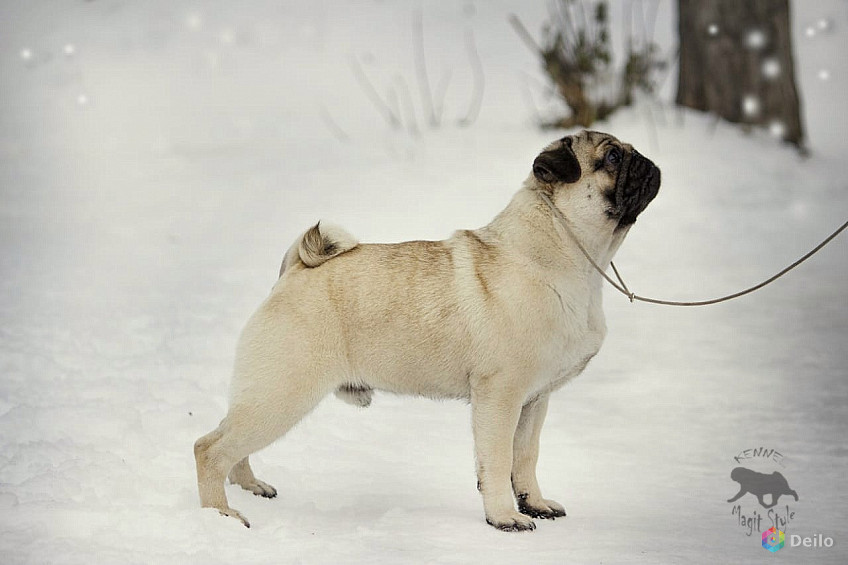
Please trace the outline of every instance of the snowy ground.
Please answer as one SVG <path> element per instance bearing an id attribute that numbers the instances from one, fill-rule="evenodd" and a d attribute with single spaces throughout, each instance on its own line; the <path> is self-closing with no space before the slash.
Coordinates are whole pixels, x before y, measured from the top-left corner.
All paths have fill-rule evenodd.
<path id="1" fill-rule="evenodd" d="M 545 494 L 566 504 L 570 516 L 521 535 L 502 534 L 485 525 L 475 484 L 468 406 L 381 395 L 363 412 L 330 398 L 286 438 L 254 458 L 257 474 L 280 489 L 280 498 L 269 502 L 228 486 L 231 503 L 252 519 L 251 530 L 198 506 L 191 444 L 223 417 L 234 342 L 242 325 L 274 281 L 281 256 L 296 234 L 319 218 L 333 219 L 367 242 L 446 237 L 453 229 L 481 226 L 503 207 L 529 171 L 534 154 L 557 134 L 534 129 L 528 91 L 542 104 L 537 64 L 507 25 L 506 13 L 517 12 L 530 30 L 538 30 L 545 7 L 523 2 L 423 3 L 429 74 L 452 71 L 442 128 L 413 135 L 388 129 L 350 71 L 354 56 L 382 91 L 405 78 L 418 105 L 410 34 L 413 4 L 376 2 L 142 2 L 105 1 L 4 3 L 0 31 L 0 560 L 5 563 L 721 563 L 843 563 L 848 561 L 848 378 L 846 374 L 848 242 L 844 236 L 786 279 L 748 298 L 704 309 L 663 309 L 607 295 L 609 340 L 583 376 L 552 398 L 538 471 Z M 597 126 L 637 146 L 663 169 L 663 187 L 616 259 L 633 290 L 680 299 L 710 297 L 756 282 L 793 260 L 844 220 L 848 209 L 846 111 L 848 5 L 833 1 L 795 3 L 795 48 L 812 154 L 807 160 L 762 133 L 749 136 L 700 115 L 642 105 Z M 786 455 L 784 474 L 800 495 L 788 533 L 830 536 L 835 547 L 765 552 L 731 517 L 733 455 L 763 445 Z M 485 102 L 478 122 L 468 129 L 453 125 L 466 111 L 472 76 L 462 41 L 473 28 L 486 76 Z M 673 43 L 673 4 L 663 0 L 656 35 L 666 45 Z"/>

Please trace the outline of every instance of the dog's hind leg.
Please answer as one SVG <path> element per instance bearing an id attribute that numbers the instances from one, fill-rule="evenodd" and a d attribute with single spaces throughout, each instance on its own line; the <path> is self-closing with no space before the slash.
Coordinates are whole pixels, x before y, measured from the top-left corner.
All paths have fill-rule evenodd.
<path id="1" fill-rule="evenodd" d="M 255 495 L 267 498 L 273 498 L 277 496 L 277 492 L 275 488 L 255 477 L 249 463 L 248 457 L 245 457 L 237 463 L 230 472 L 228 476 L 230 483 L 239 485 L 244 489 L 253 492 Z"/>
<path id="2" fill-rule="evenodd" d="M 309 412 L 332 389 L 322 387 L 317 379 L 277 376 L 273 380 L 273 386 L 261 386 L 272 383 L 264 379 L 252 379 L 247 386 L 236 390 L 228 413 L 217 429 L 199 439 L 194 447 L 197 469 L 198 488 L 202 507 L 214 507 L 222 514 L 239 519 L 245 526 L 249 527 L 249 521 L 237 511 L 229 507 L 224 488 L 225 478 L 229 475 L 231 481 L 261 496 L 272 497 L 277 493 L 273 487 L 255 478 L 248 462 L 249 455 L 265 447 L 283 435 Z"/>
<path id="3" fill-rule="evenodd" d="M 224 488 L 224 478 L 234 462 L 227 460 L 224 454 L 217 448 L 225 434 L 227 422 L 226 417 L 216 429 L 197 440 L 194 445 L 198 486 L 202 507 L 212 507 L 218 509 L 221 514 L 234 517 L 242 521 L 245 526 L 250 527 L 249 522 L 237 511 L 229 507 Z"/>

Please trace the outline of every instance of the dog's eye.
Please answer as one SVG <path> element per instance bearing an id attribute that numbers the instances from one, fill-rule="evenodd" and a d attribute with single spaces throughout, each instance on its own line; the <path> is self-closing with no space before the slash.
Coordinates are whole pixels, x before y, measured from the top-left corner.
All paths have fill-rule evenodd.
<path id="1" fill-rule="evenodd" d="M 620 149 L 613 147 L 607 153 L 605 159 L 606 164 L 614 168 L 618 167 L 621 162 L 622 158 L 622 154 Z"/>

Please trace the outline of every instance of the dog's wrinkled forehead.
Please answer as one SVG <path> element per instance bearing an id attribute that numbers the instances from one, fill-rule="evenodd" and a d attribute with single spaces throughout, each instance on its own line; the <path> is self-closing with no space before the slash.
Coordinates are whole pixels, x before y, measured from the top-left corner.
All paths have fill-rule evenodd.
<path id="1" fill-rule="evenodd" d="M 587 130 L 554 141 L 544 148 L 534 161 L 533 170 L 535 177 L 540 181 L 547 184 L 560 183 L 573 183 L 578 181 L 586 171 L 592 171 L 597 170 L 597 163 L 611 147 L 617 147 L 623 152 L 632 152 L 632 146 L 620 142 L 614 136 L 600 132 Z"/>
<path id="2" fill-rule="evenodd" d="M 601 132 L 589 130 L 585 130 L 572 137 L 572 147 L 579 147 L 581 151 L 585 153 L 585 156 L 593 160 L 601 158 L 611 147 L 616 147 L 625 153 L 629 153 L 633 151 L 632 145 L 623 142 L 609 134 Z"/>
<path id="3" fill-rule="evenodd" d="M 628 150 L 633 148 L 629 144 L 623 143 L 613 136 L 606 133 L 590 130 L 583 130 L 574 135 L 566 136 L 560 139 L 554 141 L 544 148 L 542 152 L 561 150 L 566 147 L 572 150 L 590 151 L 593 149 L 597 152 L 603 151 L 607 146 L 612 145 L 620 147 Z"/>

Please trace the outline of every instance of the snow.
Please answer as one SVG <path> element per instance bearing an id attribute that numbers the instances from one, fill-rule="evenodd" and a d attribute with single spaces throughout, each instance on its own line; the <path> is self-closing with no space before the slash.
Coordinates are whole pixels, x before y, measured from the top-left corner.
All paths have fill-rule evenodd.
<path id="1" fill-rule="evenodd" d="M 425 126 L 413 64 L 412 21 L 418 2 L 109 2 L 5 5 L 0 25 L 0 274 L 0 555 L 4 563 L 525 563 L 758 563 L 765 559 L 809 563 L 844 563 L 848 558 L 848 447 L 848 380 L 846 374 L 848 243 L 843 236 L 786 278 L 750 297 L 708 308 L 678 310 L 634 303 L 610 291 L 605 299 L 610 336 L 583 376 L 553 396 L 542 440 L 539 474 L 543 492 L 566 505 L 569 515 L 527 534 L 503 534 L 485 525 L 475 482 L 468 406 L 378 394 L 364 411 L 330 398 L 284 439 L 253 457 L 256 474 L 281 492 L 270 502 L 228 485 L 230 503 L 251 519 L 251 530 L 198 506 L 191 445 L 224 416 L 229 369 L 239 329 L 273 283 L 282 255 L 296 235 L 320 218 L 336 221 L 366 242 L 447 237 L 454 229 L 481 226 L 500 210 L 525 177 L 536 153 L 560 132 L 537 131 L 527 93 L 545 99 L 539 66 L 508 25 L 506 15 L 514 11 L 533 33 L 540 29 L 546 7 L 515 1 L 422 4 L 428 72 L 434 84 L 449 71 L 442 128 Z M 616 260 L 632 291 L 672 299 L 705 299 L 756 283 L 797 258 L 844 221 L 848 204 L 844 95 L 848 82 L 845 3 L 832 1 L 794 3 L 796 63 L 812 155 L 805 159 L 761 130 L 748 135 L 712 118 L 644 101 L 596 126 L 632 143 L 663 169 L 663 189 L 629 236 Z M 758 446 L 774 447 L 786 456 L 785 474 L 800 496 L 788 534 L 831 536 L 834 548 L 786 548 L 771 556 L 735 523 L 731 513 L 733 455 Z M 371 105 L 350 68 L 354 56 L 380 92 L 407 83 L 421 134 L 391 129 Z M 457 127 L 471 100 L 472 72 L 463 42 L 472 28 L 487 80 L 481 118 L 471 127 Z M 674 3 L 662 1 L 657 29 L 660 45 L 673 45 Z"/>

